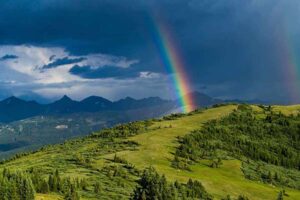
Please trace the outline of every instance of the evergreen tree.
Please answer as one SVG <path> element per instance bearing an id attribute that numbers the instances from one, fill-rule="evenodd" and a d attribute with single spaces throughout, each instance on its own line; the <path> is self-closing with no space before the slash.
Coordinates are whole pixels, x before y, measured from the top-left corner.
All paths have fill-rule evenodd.
<path id="1" fill-rule="evenodd" d="M 284 194 L 283 191 L 281 191 L 278 193 L 277 200 L 283 200 L 284 198 L 283 199 Z"/>
<path id="2" fill-rule="evenodd" d="M 243 195 L 239 195 L 238 198 L 238 200 L 249 200 L 248 197 L 247 197 Z"/>
<path id="3" fill-rule="evenodd" d="M 16 200 L 20 199 L 20 197 L 18 193 L 17 192 L 17 188 L 15 183 L 12 183 L 10 186 L 10 190 L 9 194 L 10 192 L 9 199 L 12 200 Z"/>
<path id="4" fill-rule="evenodd" d="M 80 197 L 78 193 L 76 192 L 75 188 L 76 187 L 72 184 L 70 188 L 67 192 L 64 197 L 64 200 L 80 200 Z"/>
<path id="5" fill-rule="evenodd" d="M 160 176 L 155 170 L 155 169 L 151 167 L 146 169 L 145 169 L 141 177 L 138 181 L 139 185 L 135 189 L 131 199 L 134 200 L 139 200 L 143 199 L 148 200 L 171 200 L 197 199 L 208 200 L 212 199 L 211 197 L 205 190 L 201 183 L 197 181 L 193 181 L 190 179 L 186 185 L 181 184 L 177 182 L 169 185 L 164 175 Z"/>
<path id="6" fill-rule="evenodd" d="M 272 178 L 273 180 L 271 171 L 269 171 L 268 174 L 268 176 L 267 176 L 270 183 L 272 183 Z"/>
<path id="7" fill-rule="evenodd" d="M 44 180 L 41 185 L 40 190 L 40 192 L 46 194 L 50 192 L 50 190 L 48 182 Z"/>
<path id="8" fill-rule="evenodd" d="M 48 183 L 50 191 L 54 191 L 54 180 L 52 175 L 49 175 Z"/>
<path id="9" fill-rule="evenodd" d="M 31 180 L 26 177 L 26 178 L 23 179 L 22 189 L 21 200 L 34 200 L 35 195 L 35 191 L 32 183 Z"/>
<path id="10" fill-rule="evenodd" d="M 101 193 L 100 192 L 100 186 L 99 182 L 96 182 L 94 186 L 94 192 L 97 194 Z"/>
<path id="11" fill-rule="evenodd" d="M 54 187 L 55 191 L 59 191 L 57 192 L 61 191 L 61 179 L 59 173 L 59 172 L 56 168 L 54 175 Z"/>
<path id="12" fill-rule="evenodd" d="M 8 188 L 9 183 L 6 177 L 5 177 L 1 180 L 0 185 L 0 200 L 8 200 L 9 194 L 9 186 Z"/>
<path id="13" fill-rule="evenodd" d="M 82 178 L 84 179 L 81 179 L 80 183 L 80 187 L 84 190 L 87 190 L 87 186 L 88 186 L 86 179 Z"/>

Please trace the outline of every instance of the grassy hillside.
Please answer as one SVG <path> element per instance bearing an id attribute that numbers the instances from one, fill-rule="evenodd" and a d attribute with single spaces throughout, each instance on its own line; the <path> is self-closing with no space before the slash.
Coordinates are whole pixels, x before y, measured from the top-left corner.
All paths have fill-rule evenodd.
<path id="1" fill-rule="evenodd" d="M 95 131 L 121 123 L 124 123 L 137 120 L 142 120 L 165 115 L 166 111 L 171 109 L 168 107 L 161 108 L 158 106 L 152 106 L 147 108 L 118 111 L 105 111 L 89 113 L 82 113 L 62 114 L 39 116 L 29 118 L 9 123 L 0 123 L 0 159 L 7 158 L 17 153 L 35 150 L 43 146 L 44 145 L 60 143 L 68 139 L 85 136 Z"/>
<path id="2" fill-rule="evenodd" d="M 8 168 L 12 170 L 16 170 L 29 171 L 33 168 L 37 169 L 41 176 L 47 178 L 49 174 L 58 169 L 62 177 L 69 177 L 83 181 L 87 183 L 85 189 L 78 189 L 82 199 L 128 199 L 136 186 L 140 171 L 147 167 L 152 166 L 161 174 L 165 174 L 168 181 L 178 181 L 184 183 L 190 178 L 201 181 L 208 193 L 212 194 L 217 199 L 225 198 L 228 194 L 235 198 L 241 194 L 245 195 L 250 199 L 276 199 L 278 194 L 283 189 L 273 185 L 246 179 L 242 171 L 242 162 L 238 159 L 231 158 L 227 160 L 222 160 L 223 164 L 218 168 L 212 168 L 208 165 L 211 161 L 204 159 L 190 166 L 190 170 L 176 169 L 171 165 L 176 149 L 179 145 L 178 138 L 183 137 L 192 131 L 197 129 L 201 129 L 205 123 L 211 120 L 227 116 L 234 111 L 238 107 L 234 105 L 224 106 L 196 112 L 189 115 L 166 118 L 162 120 L 156 120 L 132 124 L 129 128 L 126 126 L 121 126 L 106 132 L 105 131 L 86 138 L 69 141 L 63 144 L 46 147 L 40 151 L 13 159 L 0 165 L 1 169 Z M 285 188 L 286 194 L 285 199 L 300 199 L 300 191 L 295 189 Z M 36 199 L 61 199 L 64 197 L 57 193 L 52 193 L 48 194 L 37 194 Z M 274 110 L 289 114 L 297 111 L 298 107 L 296 109 L 283 107 L 275 107 Z M 100 192 L 94 193 L 94 186 L 96 183 L 100 185 Z M 258 112 L 263 110 L 258 107 L 252 107 Z"/>

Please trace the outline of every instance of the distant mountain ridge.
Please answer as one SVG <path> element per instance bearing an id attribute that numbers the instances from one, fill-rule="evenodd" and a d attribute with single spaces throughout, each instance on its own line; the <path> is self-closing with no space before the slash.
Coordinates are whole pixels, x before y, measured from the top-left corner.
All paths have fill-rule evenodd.
<path id="1" fill-rule="evenodd" d="M 117 124 L 162 117 L 174 113 L 178 113 L 183 111 L 186 105 L 182 105 L 181 99 L 173 100 L 164 100 L 158 97 L 151 97 L 140 99 L 136 99 L 128 97 L 113 102 L 102 97 L 95 96 L 91 96 L 79 101 L 74 100 L 65 95 L 60 99 L 47 104 L 42 104 L 32 100 L 30 101 L 15 97 L 10 97 L 0 101 L 0 159 L 13 155 L 19 152 L 23 152 L 29 150 L 34 150 L 44 145 L 62 142 L 67 139 L 80 136 L 84 136 L 92 132 L 100 130 L 104 128 L 111 127 Z M 197 107 L 209 107 L 216 104 L 222 103 L 227 101 L 220 100 L 198 92 L 188 94 L 193 100 Z M 238 102 L 236 100 L 227 102 Z"/>
<path id="2" fill-rule="evenodd" d="M 0 122 L 6 123 L 36 116 L 45 115 L 57 115 L 77 113 L 86 112 L 84 113 L 89 113 L 105 111 L 116 111 L 139 110 L 143 113 L 143 109 L 148 111 L 152 109 L 152 116 L 156 116 L 159 117 L 162 113 L 166 114 L 174 112 L 180 112 L 182 106 L 179 99 L 175 100 L 165 100 L 158 97 L 151 97 L 140 99 L 136 99 L 129 97 L 124 98 L 114 102 L 104 98 L 103 97 L 93 96 L 88 97 L 80 101 L 73 100 L 65 94 L 61 99 L 47 104 L 41 104 L 35 101 L 27 101 L 13 96 L 0 101 Z M 186 95 L 192 96 L 197 107 L 205 107 L 224 102 L 242 102 L 237 100 L 231 101 L 226 101 L 213 98 L 205 94 L 198 92 L 194 92 Z"/>
<path id="3" fill-rule="evenodd" d="M 95 96 L 91 96 L 84 99 L 80 101 L 76 101 L 65 95 L 60 99 L 48 104 L 41 104 L 34 101 L 27 101 L 13 96 L 6 99 L 0 101 L 0 122 L 5 123 L 20 120 L 31 117 L 42 115 L 55 115 L 76 113 L 87 112 L 114 111 L 131 110 L 135 109 L 148 108 L 154 106 L 170 105 L 174 103 L 172 101 L 164 100 L 158 97 L 151 97 L 138 100 L 130 97 L 113 102 L 106 99 L 102 97 Z"/>

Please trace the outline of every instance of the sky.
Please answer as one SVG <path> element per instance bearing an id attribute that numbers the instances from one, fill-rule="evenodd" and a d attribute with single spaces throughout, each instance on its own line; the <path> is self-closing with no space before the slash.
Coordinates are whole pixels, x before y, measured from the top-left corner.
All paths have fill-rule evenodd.
<path id="1" fill-rule="evenodd" d="M 183 69 L 187 75 L 190 88 L 217 98 L 230 99 L 258 99 L 280 103 L 300 103 L 300 75 L 299 71 L 300 35 L 300 1 L 295 0 L 104 0 L 0 0 L 0 99 L 14 95 L 30 99 L 47 100 L 57 99 L 65 94 L 75 99 L 82 99 L 93 94 L 114 100 L 129 96 L 137 98 L 157 96 L 167 99 L 176 98 L 171 78 L 175 75 L 165 67 L 156 43 L 155 32 L 158 24 L 162 24 L 172 36 L 175 45 L 184 64 Z"/>

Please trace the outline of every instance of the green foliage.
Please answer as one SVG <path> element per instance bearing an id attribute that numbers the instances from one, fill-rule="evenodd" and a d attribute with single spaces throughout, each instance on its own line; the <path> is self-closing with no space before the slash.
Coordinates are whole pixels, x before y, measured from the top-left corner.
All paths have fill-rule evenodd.
<path id="1" fill-rule="evenodd" d="M 47 194 L 51 192 L 62 194 L 66 197 L 71 200 L 75 200 L 80 197 L 79 196 L 76 191 L 80 186 L 81 189 L 87 187 L 87 183 L 83 183 L 84 181 L 79 182 L 79 180 L 71 181 L 69 177 L 66 177 L 62 178 L 59 171 L 57 169 L 47 176 L 46 176 L 40 171 L 34 168 L 32 168 L 26 172 L 30 178 L 30 181 L 32 181 L 32 184 L 36 191 L 39 193 Z"/>
<path id="2" fill-rule="evenodd" d="M 163 120 L 173 120 L 186 116 L 186 114 L 182 113 L 176 113 L 166 116 L 163 117 Z"/>
<path id="3" fill-rule="evenodd" d="M 244 105 L 239 105 L 238 110 L 229 115 L 229 116 L 219 120 L 214 120 L 205 124 L 202 129 L 194 131 L 180 140 L 181 144 L 176 151 L 173 163 L 177 163 L 184 162 L 190 164 L 198 161 L 202 159 L 218 159 L 212 162 L 211 167 L 215 168 L 220 167 L 221 162 L 221 158 L 226 159 L 232 157 L 242 160 L 247 160 L 246 164 L 249 163 L 263 163 L 269 169 L 262 171 L 257 168 L 256 173 L 260 173 L 259 179 L 269 183 L 287 186 L 291 187 L 300 188 L 300 156 L 299 152 L 300 142 L 300 116 L 285 116 L 281 114 L 277 114 L 267 111 L 264 116 L 257 115 L 252 111 L 250 106 Z M 282 169 L 286 171 L 293 172 L 298 174 L 289 181 L 289 173 L 279 173 L 279 170 L 273 170 L 273 168 Z M 186 166 L 177 164 L 173 166 L 183 169 L 187 168 Z M 295 182 L 295 184 L 290 184 L 290 181 Z M 272 168 L 269 166 L 276 166 Z"/>
<path id="4" fill-rule="evenodd" d="M 298 170 L 294 169 L 287 169 L 283 167 L 277 166 L 276 166 L 259 161 L 254 161 L 248 160 L 242 163 L 242 171 L 243 171 L 246 178 L 257 181 L 263 181 L 263 182 L 271 184 L 280 186 L 284 186 L 292 188 L 300 188 L 300 174 Z"/>
<path id="5" fill-rule="evenodd" d="M 151 121 L 143 121 L 139 122 L 132 122 L 125 124 L 121 124 L 109 129 L 104 129 L 101 131 L 97 133 L 92 134 L 90 137 L 95 138 L 100 138 L 98 137 L 105 138 L 125 138 L 127 137 L 136 135 L 141 132 L 146 130 L 147 128 L 148 127 L 152 125 L 154 123 Z"/>
<path id="6" fill-rule="evenodd" d="M 96 182 L 94 186 L 94 193 L 99 194 L 101 189 L 100 186 L 99 182 Z"/>
<path id="7" fill-rule="evenodd" d="M 77 153 L 74 158 L 76 164 L 85 166 L 89 167 L 91 162 L 91 161 L 90 159 L 85 157 L 81 154 Z"/>
<path id="8" fill-rule="evenodd" d="M 131 200 L 168 200 L 191 199 L 201 199 L 205 200 L 212 199 L 211 195 L 208 194 L 200 182 L 196 181 L 189 180 L 186 185 L 177 183 L 179 182 L 172 183 L 168 183 L 164 175 L 159 175 L 153 167 L 148 167 L 150 168 L 145 169 L 141 177 L 138 181 L 138 185 L 134 191 Z"/>
<path id="9" fill-rule="evenodd" d="M 171 166 L 177 169 L 182 169 L 190 171 L 189 163 L 186 159 L 182 159 L 182 158 L 176 155 L 175 156 L 171 163 Z"/>
<path id="10" fill-rule="evenodd" d="M 50 190 L 49 183 L 47 181 L 43 180 L 43 181 L 40 188 L 40 192 L 46 194 L 50 192 Z"/>
<path id="11" fill-rule="evenodd" d="M 1 177 L 0 175 L 0 200 L 6 200 L 10 199 L 15 200 L 19 199 L 22 200 L 34 200 L 35 196 L 35 192 L 34 187 L 30 178 L 26 175 L 20 172 L 15 172 L 13 173 L 6 169 L 4 169 L 2 175 Z"/>
<path id="12" fill-rule="evenodd" d="M 239 195 L 237 199 L 238 200 L 249 200 L 249 198 L 248 197 L 243 195 Z"/>
<path id="13" fill-rule="evenodd" d="M 75 191 L 75 187 L 72 183 L 70 188 L 66 193 L 64 197 L 64 200 L 80 200 L 80 198 L 76 190 Z"/>
<path id="14" fill-rule="evenodd" d="M 237 108 L 237 110 L 244 111 L 251 111 L 252 110 L 250 106 L 246 104 L 239 104 Z"/>
<path id="15" fill-rule="evenodd" d="M 269 164 L 263 161 L 246 158 L 243 154 L 232 153 L 223 148 L 217 148 L 213 151 L 207 151 L 203 161 L 198 156 L 193 160 L 175 154 L 172 166 L 178 169 L 171 169 L 171 159 L 178 144 L 175 141 L 177 137 L 183 136 L 193 130 L 203 127 L 203 123 L 226 115 L 238 106 L 215 108 L 208 110 L 193 113 L 192 118 L 188 115 L 173 121 L 153 120 L 146 122 L 134 122 L 134 125 L 121 125 L 116 128 L 108 129 L 83 138 L 69 140 L 61 144 L 47 146 L 36 152 L 19 156 L 15 159 L 2 163 L 1 168 L 19 169 L 30 178 L 33 186 L 37 193 L 37 199 L 52 199 L 77 198 L 77 193 L 83 199 L 101 199 L 105 200 L 116 199 L 128 199 L 135 189 L 140 188 L 139 181 L 144 173 L 140 170 L 147 166 L 152 165 L 157 169 L 161 180 L 164 173 L 169 181 L 158 181 L 167 188 L 160 191 L 166 191 L 170 199 L 204 199 L 196 196 L 203 190 L 203 186 L 195 180 L 185 184 L 175 180 L 199 179 L 206 187 L 207 191 L 216 194 L 215 198 L 224 197 L 228 194 L 233 195 L 225 200 L 237 199 L 237 194 L 245 194 L 251 199 L 276 199 L 280 188 L 275 180 L 289 181 L 291 185 L 297 185 L 298 179 L 298 172 L 296 168 L 287 169 L 283 166 Z M 299 191 L 287 188 L 288 197 L 284 194 L 284 199 L 299 199 Z M 267 115 L 274 115 L 268 110 L 265 114 L 257 113 L 263 109 L 258 108 L 252 115 L 259 120 L 265 120 Z M 274 185 L 264 185 L 255 181 L 248 181 L 240 174 L 240 169 L 253 180 L 263 181 Z M 140 194 L 140 199 L 148 199 L 146 189 Z M 217 168 L 210 168 L 210 164 L 214 165 L 218 163 L 220 157 L 220 163 Z M 239 161 L 233 158 L 240 158 L 243 162 L 242 169 Z M 239 108 L 236 112 L 251 112 L 251 110 L 243 111 Z M 218 125 L 228 129 L 227 125 L 220 125 L 218 120 Z M 199 164 L 192 166 L 190 165 L 201 160 Z M 256 170 L 259 164 L 260 173 Z M 207 141 L 217 143 L 221 141 Z M 178 170 L 184 168 L 189 171 Z M 17 195 L 17 191 L 10 194 Z M 271 176 L 272 182 L 267 179 Z M 11 191 L 15 190 L 12 184 Z M 295 179 L 293 183 L 292 177 Z"/>
<path id="16" fill-rule="evenodd" d="M 212 160 L 212 163 L 210 165 L 211 168 L 218 168 L 223 164 L 221 159 L 219 158 L 216 160 Z"/>
<path id="17" fill-rule="evenodd" d="M 128 162 L 124 159 L 120 157 L 116 156 L 118 155 L 116 153 L 113 160 L 113 162 L 118 163 L 124 164 L 128 164 Z"/>
<path id="18" fill-rule="evenodd" d="M 280 191 L 278 195 L 277 200 L 283 200 L 284 198 L 283 197 L 284 195 L 282 191 Z"/>

